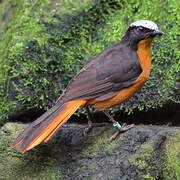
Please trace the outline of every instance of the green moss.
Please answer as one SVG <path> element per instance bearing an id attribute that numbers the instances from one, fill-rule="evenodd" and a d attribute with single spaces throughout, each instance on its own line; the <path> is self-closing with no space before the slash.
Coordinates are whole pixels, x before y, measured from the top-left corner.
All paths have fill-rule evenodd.
<path id="1" fill-rule="evenodd" d="M 172 134 L 169 138 L 165 146 L 166 150 L 164 157 L 165 162 L 164 163 L 163 173 L 164 177 L 165 180 L 177 179 L 178 180 L 180 179 L 180 136 L 177 132 L 176 134 Z"/>
<path id="2" fill-rule="evenodd" d="M 119 40 L 130 22 L 140 19 L 150 19 L 157 22 L 166 34 L 160 39 L 156 39 L 153 48 L 153 66 L 151 78 L 142 91 L 129 101 L 123 104 L 114 110 L 124 110 L 129 113 L 137 109 L 143 111 L 162 106 L 170 101 L 179 102 L 179 94 L 175 84 L 180 81 L 178 76 L 180 69 L 178 43 L 177 39 L 179 18 L 178 14 L 179 10 L 178 1 L 174 0 L 170 1 L 166 0 L 162 2 L 155 0 L 140 3 L 138 0 L 125 1 L 115 0 L 107 0 L 63 1 L 54 1 L 42 0 L 36 1 L 20 3 L 20 1 L 13 1 L 15 7 L 13 13 L 8 23 L 8 30 L 3 32 L 3 43 L 0 43 L 0 79 L 1 95 L 0 100 L 1 106 L 0 115 L 3 120 L 12 109 L 19 107 L 23 107 L 24 109 L 39 108 L 45 109 L 49 108 L 65 88 L 71 78 L 92 58 L 100 52 L 106 47 L 114 42 Z M 8 3 L 3 1 L 5 9 L 8 7 Z"/>
<path id="3" fill-rule="evenodd" d="M 75 169 L 74 173 L 78 175 L 77 176 L 82 174 L 85 169 L 85 167 L 77 167 L 79 168 Z"/>
<path id="4" fill-rule="evenodd" d="M 13 0 L 15 1 L 3 1 L 1 6 L 2 10 L 2 15 L 9 12 L 8 22 L 6 22 L 6 26 L 1 23 L 2 31 L 0 46 L 0 71 L 1 69 L 0 78 L 0 104 L 2 108 L 0 110 L 0 118 L 5 119 L 7 116 L 7 112 L 14 108 L 17 103 L 16 101 L 12 101 L 8 103 L 7 102 L 9 99 L 10 82 L 13 78 L 18 76 L 20 74 L 19 71 L 20 69 L 16 72 L 13 71 L 14 68 L 11 59 L 12 58 L 18 58 L 14 60 L 20 63 L 19 59 L 21 59 L 22 55 L 22 51 L 24 44 L 24 42 L 30 39 L 36 39 L 41 45 L 46 37 L 44 33 L 39 29 L 42 29 L 42 25 L 39 23 L 39 19 L 34 17 L 37 17 L 37 13 L 30 14 L 31 11 L 33 11 L 34 6 L 37 8 L 47 1 L 40 0 L 42 1 L 34 1 L 30 4 L 29 2 L 19 1 Z M 9 61 L 6 60 L 8 56 Z M 6 29 L 7 25 L 9 27 Z"/>
<path id="5" fill-rule="evenodd" d="M 149 142 L 149 143 L 141 145 L 141 150 L 134 155 L 132 159 L 130 156 L 129 160 L 130 164 L 136 167 L 137 173 L 138 171 L 138 176 L 146 180 L 156 180 L 158 176 L 159 172 L 159 170 L 158 172 L 159 167 L 157 167 L 157 160 L 155 165 L 152 163 L 156 157 L 156 152 L 154 147 L 154 143 L 153 142 Z"/>
<path id="6" fill-rule="evenodd" d="M 180 69 L 180 61 L 179 63 L 180 54 L 178 49 L 179 43 L 177 40 L 178 28 L 179 20 L 177 4 L 175 4 L 180 2 L 175 1 L 166 1 L 160 2 L 156 0 L 146 2 L 148 1 L 140 2 L 135 0 L 128 4 L 124 4 L 124 8 L 116 11 L 113 15 L 107 22 L 107 25 L 98 32 L 102 40 L 101 43 L 104 44 L 100 47 L 104 48 L 103 45 L 109 45 L 112 41 L 114 42 L 118 41 L 120 36 L 126 29 L 129 23 L 141 19 L 149 19 L 155 21 L 166 34 L 160 38 L 156 38 L 153 44 L 153 49 L 152 53 L 153 57 L 153 64 L 150 79 L 143 88 L 140 93 L 137 94 L 127 102 L 123 104 L 115 110 L 123 109 L 128 112 L 133 112 L 131 111 L 135 109 L 142 110 L 148 110 L 152 108 L 156 108 L 163 105 L 170 101 L 179 102 L 180 96 L 177 89 L 175 84 L 180 81 L 179 77 Z"/>
<path id="7" fill-rule="evenodd" d="M 117 137 L 119 138 L 115 141 L 110 142 L 110 137 L 112 136 L 112 132 L 111 129 L 109 130 L 106 129 L 104 133 L 100 132 L 99 135 L 94 136 L 97 137 L 91 141 L 93 141 L 93 147 L 91 143 L 87 144 L 85 148 L 84 148 L 82 152 L 84 155 L 93 156 L 91 157 L 98 155 L 100 151 L 102 156 L 103 153 L 104 154 L 108 155 L 113 154 L 114 150 L 118 145 L 119 147 L 119 143 L 122 141 L 123 137 Z"/>
<path id="8" fill-rule="evenodd" d="M 141 145 L 140 149 L 132 158 L 130 157 L 128 161 L 129 161 L 131 165 L 135 167 L 135 168 L 138 173 L 139 177 L 149 180 L 155 180 L 159 178 L 166 180 L 169 180 L 174 179 L 179 180 L 180 174 L 180 144 L 179 140 L 180 138 L 179 133 L 175 131 L 166 136 L 162 136 L 162 138 L 159 142 L 159 139 L 150 141 L 150 142 Z"/>
<path id="9" fill-rule="evenodd" d="M 1 161 L 0 168 L 0 173 L 1 179 L 28 179 L 68 179 L 69 177 L 73 178 L 88 179 L 99 178 L 110 179 L 108 178 L 117 179 L 121 177 L 129 179 L 157 180 L 155 179 L 172 180 L 179 180 L 180 166 L 179 155 L 180 157 L 179 139 L 180 128 L 156 126 L 138 126 L 133 130 L 120 135 L 116 140 L 110 143 L 109 138 L 113 133 L 113 129 L 108 126 L 107 129 L 101 128 L 95 128 L 95 132 L 103 132 L 98 135 L 86 137 L 83 144 L 79 144 L 78 138 L 82 140 L 80 136 L 80 127 L 83 133 L 82 125 L 80 126 L 69 125 L 69 134 L 67 131 L 67 126 L 53 139 L 47 143 L 42 144 L 25 153 L 21 153 L 11 147 L 12 140 L 24 129 L 26 125 L 15 123 L 6 123 L 0 130 L 0 157 Z M 65 136 L 67 137 L 62 141 L 58 138 Z M 72 138 L 72 130 L 74 134 Z M 77 137 L 76 141 L 73 139 Z M 93 135 L 94 131 L 90 134 Z"/>
<path id="10" fill-rule="evenodd" d="M 16 124 L 10 123 L 8 123 L 1 129 L 0 134 L 0 157 L 1 161 L 0 168 L 0 173 L 1 179 L 18 179 L 23 180 L 28 179 L 26 180 L 33 179 L 53 179 L 51 180 L 61 179 L 61 178 L 58 174 L 57 165 L 57 161 L 53 158 L 49 156 L 46 156 L 46 151 L 47 149 L 43 151 L 43 149 L 40 151 L 35 150 L 27 153 L 21 153 L 11 147 L 10 146 L 14 137 L 18 135 L 19 132 L 23 130 L 25 126 L 23 125 Z"/>

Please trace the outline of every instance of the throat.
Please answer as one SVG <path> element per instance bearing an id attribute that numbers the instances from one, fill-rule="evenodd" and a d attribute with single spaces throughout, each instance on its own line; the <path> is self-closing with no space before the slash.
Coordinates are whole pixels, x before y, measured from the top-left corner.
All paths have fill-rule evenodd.
<path id="1" fill-rule="evenodd" d="M 138 44 L 137 53 L 139 57 L 140 65 L 143 71 L 148 72 L 146 73 L 150 73 L 151 65 L 151 43 L 153 39 L 154 38 L 147 38 L 149 39 L 141 40 Z"/>

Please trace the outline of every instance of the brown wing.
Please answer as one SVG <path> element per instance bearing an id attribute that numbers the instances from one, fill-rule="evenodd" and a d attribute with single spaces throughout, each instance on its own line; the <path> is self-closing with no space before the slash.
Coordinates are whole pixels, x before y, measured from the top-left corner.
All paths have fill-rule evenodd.
<path id="1" fill-rule="evenodd" d="M 130 48 L 121 43 L 117 43 L 110 47 L 105 50 L 98 56 L 82 69 L 74 78 L 70 83 L 66 90 L 57 101 L 58 103 L 62 103 L 73 100 L 80 99 L 91 99 L 96 98 L 101 101 L 109 98 L 115 95 L 124 88 L 131 86 L 140 74 L 142 70 L 141 69 L 136 51 L 131 50 Z"/>

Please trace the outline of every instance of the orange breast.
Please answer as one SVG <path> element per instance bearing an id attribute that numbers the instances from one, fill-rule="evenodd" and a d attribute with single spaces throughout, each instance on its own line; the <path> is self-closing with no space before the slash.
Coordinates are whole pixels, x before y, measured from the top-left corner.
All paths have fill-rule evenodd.
<path id="1" fill-rule="evenodd" d="M 104 101 L 92 101 L 87 104 L 89 104 L 94 105 L 97 109 L 102 110 L 104 110 L 119 104 L 127 100 L 135 94 L 143 85 L 148 79 L 149 77 L 151 65 L 151 43 L 153 39 L 154 38 L 148 38 L 148 39 L 140 41 L 138 45 L 138 48 L 137 53 L 139 57 L 140 63 L 142 69 L 142 73 L 140 75 L 136 80 L 134 84 L 134 85 L 131 86 L 122 90 L 116 95 L 112 98 Z"/>

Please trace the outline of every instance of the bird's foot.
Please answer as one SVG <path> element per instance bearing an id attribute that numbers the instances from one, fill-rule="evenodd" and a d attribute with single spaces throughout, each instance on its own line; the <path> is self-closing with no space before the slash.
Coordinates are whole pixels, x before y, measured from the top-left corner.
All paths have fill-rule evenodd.
<path id="1" fill-rule="evenodd" d="M 119 130 L 114 134 L 111 136 L 110 141 L 111 141 L 115 140 L 118 136 L 120 134 L 129 130 L 135 126 L 134 124 L 127 125 L 125 122 L 122 126 L 117 122 L 112 125 L 117 129 Z"/>
<path id="2" fill-rule="evenodd" d="M 84 136 L 85 136 L 91 131 L 93 131 L 91 130 L 95 127 L 101 127 L 107 125 L 107 123 L 94 123 L 90 122 L 92 123 L 88 123 L 88 127 L 86 128 L 85 128 L 84 132 Z"/>

